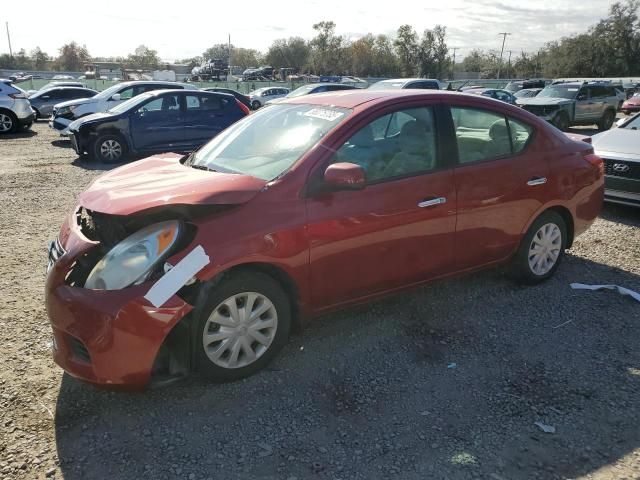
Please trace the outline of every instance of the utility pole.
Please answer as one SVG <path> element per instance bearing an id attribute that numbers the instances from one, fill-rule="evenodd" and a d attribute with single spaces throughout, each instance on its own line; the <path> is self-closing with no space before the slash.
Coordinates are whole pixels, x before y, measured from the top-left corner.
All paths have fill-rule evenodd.
<path id="1" fill-rule="evenodd" d="M 452 73 L 451 80 L 454 80 L 455 74 L 456 56 L 456 51 L 461 48 L 459 47 L 452 47 L 451 50 L 453 50 L 453 56 L 452 69 Z"/>
<path id="2" fill-rule="evenodd" d="M 232 75 L 232 71 L 231 54 L 231 47 L 230 34 L 228 34 L 228 68 L 227 79 L 228 81 L 228 77 Z"/>
<path id="3" fill-rule="evenodd" d="M 510 78 L 512 77 L 511 70 L 511 59 L 512 51 L 510 50 L 507 52 L 509 53 L 508 62 L 507 76 Z"/>
<path id="4" fill-rule="evenodd" d="M 11 57 L 13 58 L 11 43 L 10 35 L 9 30 L 8 22 L 6 22 L 6 29 L 8 41 L 9 51 Z"/>
<path id="5" fill-rule="evenodd" d="M 501 32 L 497 35 L 502 35 L 503 37 L 502 47 L 500 57 L 498 68 L 497 79 L 501 78 L 500 77 L 500 73 L 502 64 L 502 60 L 503 56 L 506 37 L 512 34 L 509 32 Z"/>

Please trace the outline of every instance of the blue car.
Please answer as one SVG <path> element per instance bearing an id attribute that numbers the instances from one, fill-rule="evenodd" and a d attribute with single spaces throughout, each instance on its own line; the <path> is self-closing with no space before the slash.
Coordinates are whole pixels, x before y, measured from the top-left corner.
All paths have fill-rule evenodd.
<path id="1" fill-rule="evenodd" d="M 229 94 L 212 92 L 185 90 L 154 90 L 137 96 L 116 106 L 107 112 L 91 114 L 72 122 L 69 127 L 71 144 L 81 158 L 89 157 L 107 163 L 118 163 L 129 156 L 165 152 L 187 152 L 198 148 L 229 126 L 250 113 L 248 108 Z"/>

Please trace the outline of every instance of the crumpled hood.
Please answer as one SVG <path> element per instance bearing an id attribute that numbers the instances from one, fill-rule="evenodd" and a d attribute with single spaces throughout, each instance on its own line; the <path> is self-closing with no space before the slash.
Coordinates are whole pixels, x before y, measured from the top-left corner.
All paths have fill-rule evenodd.
<path id="1" fill-rule="evenodd" d="M 126 215 L 156 207 L 171 205 L 225 205 L 242 204 L 252 199 L 266 185 L 266 181 L 246 175 L 204 171 L 182 165 L 179 161 L 181 155 L 172 153 L 153 156 L 115 169 L 97 178 L 79 197 L 80 205 L 90 210 L 115 215 Z"/>
<path id="2" fill-rule="evenodd" d="M 592 136 L 592 143 L 595 153 L 601 156 L 609 156 L 606 154 L 615 154 L 615 158 L 623 158 L 631 160 L 640 161 L 640 130 L 634 130 L 623 128 L 614 128 L 612 129 Z"/>
<path id="3" fill-rule="evenodd" d="M 564 98 L 548 97 L 534 97 L 530 98 L 522 98 L 517 100 L 518 105 L 543 105 L 541 106 L 550 105 L 555 105 L 570 104 L 574 101 Z"/>
<path id="4" fill-rule="evenodd" d="M 78 131 L 79 127 L 83 124 L 88 123 L 92 121 L 99 120 L 109 117 L 115 117 L 116 115 L 111 113 L 105 112 L 99 112 L 97 113 L 89 114 L 74 121 L 69 124 L 69 131 Z"/>
<path id="5" fill-rule="evenodd" d="M 94 98 L 88 98 L 71 100 L 59 103 L 54 106 L 57 108 L 81 105 L 98 102 L 97 101 L 94 96 Z"/>

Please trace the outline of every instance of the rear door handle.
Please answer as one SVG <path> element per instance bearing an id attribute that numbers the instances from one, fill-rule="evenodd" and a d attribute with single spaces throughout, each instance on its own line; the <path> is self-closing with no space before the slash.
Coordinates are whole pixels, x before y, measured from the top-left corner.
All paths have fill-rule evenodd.
<path id="1" fill-rule="evenodd" d="M 446 203 L 446 198 L 444 197 L 436 197 L 438 198 L 434 198 L 425 200 L 418 203 L 418 207 L 423 208 L 437 205 Z"/>
<path id="2" fill-rule="evenodd" d="M 533 186 L 546 184 L 548 178 L 544 177 L 532 177 L 527 183 L 528 186 Z"/>

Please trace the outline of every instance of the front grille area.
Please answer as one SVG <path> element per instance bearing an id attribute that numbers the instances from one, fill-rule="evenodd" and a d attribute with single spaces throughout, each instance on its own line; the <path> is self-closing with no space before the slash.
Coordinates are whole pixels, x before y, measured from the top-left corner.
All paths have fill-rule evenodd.
<path id="1" fill-rule="evenodd" d="M 613 176 L 622 178 L 640 180 L 640 162 L 635 162 L 612 159 L 608 159 L 604 158 L 605 170 L 605 174 L 608 176 Z"/>
<path id="2" fill-rule="evenodd" d="M 85 345 L 78 339 L 72 336 L 68 335 L 67 337 L 69 346 L 73 354 L 76 359 L 89 364 L 91 363 L 91 359 L 88 351 Z"/>
<path id="3" fill-rule="evenodd" d="M 542 116 L 547 115 L 558 109 L 556 106 L 534 105 L 523 105 L 522 107 L 526 110 L 533 114 L 537 116 Z"/>

